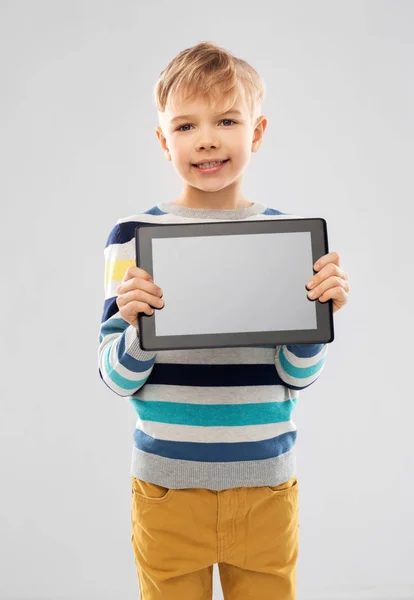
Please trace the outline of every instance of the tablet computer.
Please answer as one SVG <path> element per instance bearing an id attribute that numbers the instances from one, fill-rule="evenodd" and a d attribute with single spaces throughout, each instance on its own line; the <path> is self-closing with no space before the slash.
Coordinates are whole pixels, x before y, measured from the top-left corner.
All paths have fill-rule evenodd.
<path id="1" fill-rule="evenodd" d="M 149 351 L 244 346 L 274 346 L 283 344 L 330 343 L 334 340 L 332 300 L 322 302 L 308 299 L 306 284 L 315 272 L 313 266 L 318 258 L 329 252 L 326 221 L 322 218 L 296 218 L 157 225 L 143 223 L 135 229 L 136 265 L 148 272 L 163 292 L 164 308 L 154 308 L 154 314 L 150 316 L 143 313 L 138 314 L 140 348 Z"/>

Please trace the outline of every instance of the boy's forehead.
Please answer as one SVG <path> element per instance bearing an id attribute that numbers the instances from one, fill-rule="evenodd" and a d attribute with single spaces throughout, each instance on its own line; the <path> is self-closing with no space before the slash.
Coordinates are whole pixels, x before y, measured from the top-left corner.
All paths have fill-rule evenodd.
<path id="1" fill-rule="evenodd" d="M 199 96 L 189 98 L 172 97 L 168 99 L 165 112 L 168 117 L 174 117 L 180 114 L 196 114 L 205 112 L 217 115 L 222 114 L 225 109 L 229 106 L 230 102 L 234 100 L 234 98 L 221 98 L 218 100 L 214 100 Z M 237 109 L 243 112 L 245 107 L 240 96 L 234 103 L 232 108 Z"/>

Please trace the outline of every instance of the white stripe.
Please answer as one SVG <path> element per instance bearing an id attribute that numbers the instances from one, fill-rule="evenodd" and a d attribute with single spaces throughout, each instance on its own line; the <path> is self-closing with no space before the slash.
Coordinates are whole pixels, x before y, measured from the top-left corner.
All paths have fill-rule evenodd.
<path id="1" fill-rule="evenodd" d="M 108 246 L 104 249 L 104 256 L 106 260 L 119 260 L 117 259 L 126 260 L 130 260 L 135 258 L 135 250 L 134 243 L 135 239 L 134 237 L 126 242 L 122 243 L 115 243 Z"/>
<path id="2" fill-rule="evenodd" d="M 147 401 L 161 401 L 199 405 L 204 404 L 212 405 L 217 404 L 244 404 L 255 403 L 260 404 L 266 402 L 283 402 L 287 400 L 292 400 L 298 396 L 298 391 L 287 388 L 282 384 L 276 385 L 229 386 L 215 387 L 170 385 L 158 384 L 151 384 L 149 380 L 144 387 L 139 390 L 134 394 L 130 394 L 131 398 Z"/>
<path id="3" fill-rule="evenodd" d="M 199 426 L 176 425 L 138 419 L 135 427 L 155 439 L 184 442 L 216 443 L 247 442 L 253 442 L 272 438 L 290 431 L 296 431 L 297 427 L 292 420 L 286 422 L 258 425 L 240 426 L 236 427 L 228 426 L 207 427 Z"/>
<path id="4" fill-rule="evenodd" d="M 274 365 L 276 351 L 276 347 L 271 348 L 249 347 L 231 347 L 227 348 L 214 348 L 200 349 L 178 350 L 170 350 L 158 351 L 157 358 L 157 363 L 164 364 L 198 364 L 202 365 L 206 364 L 210 365 L 247 364 L 269 364 Z"/>

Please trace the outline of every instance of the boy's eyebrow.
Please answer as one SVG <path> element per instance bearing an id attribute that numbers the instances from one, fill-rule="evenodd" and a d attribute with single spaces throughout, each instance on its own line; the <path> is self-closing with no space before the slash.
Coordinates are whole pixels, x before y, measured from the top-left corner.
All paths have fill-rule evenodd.
<path id="1" fill-rule="evenodd" d="M 236 109 L 230 109 L 230 110 L 220 113 L 216 113 L 214 116 L 218 117 L 227 114 L 236 114 L 240 116 L 242 116 L 242 112 L 240 110 Z M 179 115 L 181 116 L 177 116 L 170 120 L 171 124 L 179 120 L 184 119 L 192 119 L 196 116 L 194 115 Z"/>

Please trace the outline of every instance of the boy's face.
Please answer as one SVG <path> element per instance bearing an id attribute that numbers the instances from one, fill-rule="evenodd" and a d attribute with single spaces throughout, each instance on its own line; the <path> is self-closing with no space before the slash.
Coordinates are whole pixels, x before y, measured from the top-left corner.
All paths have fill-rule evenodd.
<path id="1" fill-rule="evenodd" d="M 168 100 L 165 112 L 158 114 L 161 126 L 157 128 L 156 132 L 167 159 L 172 161 L 177 172 L 188 185 L 207 192 L 218 191 L 235 183 L 240 179 L 250 160 L 251 153 L 258 151 L 267 122 L 264 117 L 258 117 L 254 124 L 246 99 L 243 86 L 237 102 L 229 112 L 220 115 L 225 104 L 210 106 L 204 99 L 180 100 L 175 98 Z M 227 160 L 224 166 L 213 172 L 201 171 L 192 165 L 196 163 L 215 160 Z"/>

